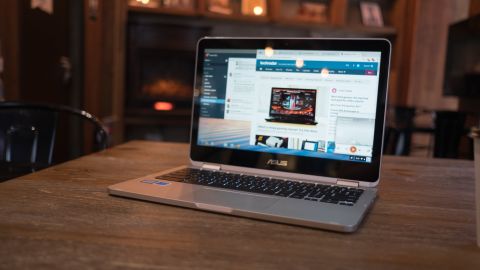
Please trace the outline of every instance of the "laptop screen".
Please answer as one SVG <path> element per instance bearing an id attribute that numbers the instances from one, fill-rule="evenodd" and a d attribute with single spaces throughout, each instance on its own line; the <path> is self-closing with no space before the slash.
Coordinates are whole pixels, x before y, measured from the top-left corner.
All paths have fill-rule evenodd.
<path id="1" fill-rule="evenodd" d="M 251 151 L 368 163 L 372 160 L 380 67 L 381 52 L 373 51 L 300 50 L 274 49 L 267 47 L 256 49 L 205 49 L 202 70 L 202 74 L 199 101 L 199 115 L 197 145 L 201 146 L 244 150 Z"/>

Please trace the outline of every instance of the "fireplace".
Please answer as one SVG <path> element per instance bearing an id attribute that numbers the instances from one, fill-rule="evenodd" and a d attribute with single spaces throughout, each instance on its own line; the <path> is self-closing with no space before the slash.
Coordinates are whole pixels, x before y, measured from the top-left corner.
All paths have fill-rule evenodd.
<path id="1" fill-rule="evenodd" d="M 161 22 L 153 22 L 134 15 L 129 16 L 127 43 L 127 51 L 125 119 L 125 135 L 127 140 L 134 139 L 144 139 L 170 141 L 188 141 L 192 99 L 196 43 L 198 39 L 209 34 L 209 28 L 202 27 L 168 24 Z"/>

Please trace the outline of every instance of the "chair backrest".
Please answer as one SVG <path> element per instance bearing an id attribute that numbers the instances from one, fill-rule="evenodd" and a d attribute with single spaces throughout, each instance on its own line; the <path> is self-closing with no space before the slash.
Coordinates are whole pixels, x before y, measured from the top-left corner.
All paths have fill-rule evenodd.
<path id="1" fill-rule="evenodd" d="M 0 161 L 24 163 L 39 164 L 45 167 L 51 165 L 53 161 L 53 156 L 58 128 L 58 122 L 61 115 L 73 116 L 82 120 L 90 122 L 94 128 L 95 149 L 106 149 L 108 142 L 108 135 L 107 131 L 101 122 L 94 116 L 85 111 L 79 110 L 64 106 L 41 104 L 31 104 L 15 102 L 0 102 Z"/>
<path id="2" fill-rule="evenodd" d="M 467 130 L 465 129 L 466 113 L 462 112 L 450 111 L 436 111 L 434 123 L 435 127 L 434 156 L 440 158 L 458 158 L 459 148 L 461 138 L 467 134 Z"/>
<path id="3" fill-rule="evenodd" d="M 384 154 L 397 155 L 409 155 L 411 146 L 412 134 L 414 127 L 414 121 L 416 109 L 412 107 L 406 107 L 398 106 L 396 107 L 389 108 L 389 111 L 387 115 L 387 124 L 385 130 L 383 152 Z"/>

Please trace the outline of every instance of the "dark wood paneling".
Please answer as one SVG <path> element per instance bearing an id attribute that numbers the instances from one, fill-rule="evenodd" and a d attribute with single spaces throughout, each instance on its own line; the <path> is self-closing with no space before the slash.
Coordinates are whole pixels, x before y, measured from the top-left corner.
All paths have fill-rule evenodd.
<path id="1" fill-rule="evenodd" d="M 102 84 L 103 50 L 104 42 L 102 25 L 104 24 L 103 7 L 104 1 L 95 1 L 85 0 L 84 15 L 85 20 L 84 23 L 84 60 L 85 65 L 84 76 L 84 105 L 85 109 L 99 117 L 104 116 L 99 113 L 103 110 L 102 109 L 101 99 L 103 90 Z M 94 7 L 91 6 L 91 2 L 96 2 L 98 6 Z M 91 16 L 92 8 L 95 9 L 95 16 Z"/>
<path id="2" fill-rule="evenodd" d="M 112 133 L 112 144 L 118 144 L 123 141 L 124 120 L 123 117 L 124 113 L 125 61 L 125 54 L 127 15 L 127 1 L 105 1 L 105 16 L 106 20 L 104 25 L 105 43 L 104 51 L 106 55 L 105 65 L 107 77 L 105 83 L 105 87 L 110 92 L 104 97 L 111 102 L 108 114 L 108 118 L 104 118 L 108 123 Z"/>
<path id="3" fill-rule="evenodd" d="M 100 117 L 108 125 L 111 130 L 113 143 L 118 143 L 122 141 L 123 137 L 123 128 L 124 78 L 125 38 L 126 25 L 127 1 L 95 1 L 85 0 L 85 42 L 85 87 L 84 96 L 85 108 L 92 113 Z M 96 7 L 91 5 L 95 3 L 99 4 Z M 88 140 L 86 144 L 92 144 Z"/>
<path id="4" fill-rule="evenodd" d="M 469 15 L 469 16 L 473 16 L 479 14 L 480 14 L 480 0 L 470 0 Z"/>
<path id="5" fill-rule="evenodd" d="M 443 96 L 443 80 L 447 45 L 448 27 L 453 21 L 458 20 L 462 12 L 465 19 L 467 15 L 469 1 L 431 0 L 428 1 L 414 0 L 415 8 L 414 22 L 411 26 L 410 32 L 412 36 L 411 43 L 411 49 L 409 53 L 405 55 L 404 60 L 410 62 L 406 68 L 408 72 L 406 90 L 408 94 L 407 105 L 436 110 L 454 110 L 458 108 L 458 99 L 451 97 L 447 97 Z"/>
<path id="6" fill-rule="evenodd" d="M 101 114 L 102 110 L 102 99 L 104 91 L 103 84 L 103 66 L 104 62 L 102 49 L 104 45 L 102 26 L 104 22 L 104 18 L 102 13 L 104 1 L 98 1 L 84 0 L 84 94 L 83 96 L 84 108 L 101 119 L 105 116 Z M 87 128 L 84 132 L 85 141 L 84 139 L 85 148 L 90 148 L 93 144 L 93 139 L 89 136 L 93 131 Z"/>
<path id="7" fill-rule="evenodd" d="M 392 21 L 397 31 L 396 39 L 392 49 L 392 61 L 390 78 L 389 101 L 390 105 L 404 106 L 407 104 L 408 96 L 408 91 L 409 73 L 411 62 L 410 54 L 411 56 L 413 48 L 412 40 L 414 35 L 414 27 L 418 9 L 417 10 L 415 0 L 397 0 L 395 4 L 395 11 L 392 15 Z"/>
<path id="8" fill-rule="evenodd" d="M 37 8 L 33 9 L 30 0 L 22 0 L 20 7 L 20 77 L 22 84 L 20 95 L 21 99 L 25 101 L 51 103 L 55 104 L 70 105 L 70 80 L 64 81 L 61 65 L 62 58 L 66 59 L 70 59 L 70 26 L 69 22 L 70 10 L 70 1 L 60 0 L 53 1 L 53 13 L 50 14 Z"/>
<path id="9" fill-rule="evenodd" d="M 4 73 L 2 74 L 5 90 L 5 98 L 8 100 L 18 100 L 20 96 L 19 64 L 19 1 L 15 0 L 2 0 L 0 3 L 0 38 L 2 43 L 2 47 L 4 62 Z"/>

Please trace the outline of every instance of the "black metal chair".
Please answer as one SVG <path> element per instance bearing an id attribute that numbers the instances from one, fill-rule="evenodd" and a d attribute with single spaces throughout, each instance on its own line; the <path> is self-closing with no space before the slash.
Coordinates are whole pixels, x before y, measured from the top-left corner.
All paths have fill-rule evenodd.
<path id="1" fill-rule="evenodd" d="M 66 115 L 75 119 L 80 119 L 80 123 L 87 122 L 93 127 L 94 147 L 93 151 L 107 148 L 108 141 L 108 133 L 105 127 L 96 117 L 85 111 L 79 110 L 65 106 L 42 104 L 38 104 L 15 102 L 0 102 L 0 171 L 3 171 L 0 176 L 4 179 L 45 168 L 54 164 L 54 151 L 56 144 L 60 117 Z M 62 147 L 69 147 L 65 145 Z"/>
<path id="2" fill-rule="evenodd" d="M 462 137 L 466 136 L 469 130 L 465 128 L 466 117 L 466 113 L 462 112 L 450 111 L 435 111 L 434 122 L 434 133 L 435 137 L 434 146 L 434 157 L 441 158 L 459 158 L 459 147 Z"/>
<path id="3" fill-rule="evenodd" d="M 401 155 L 406 156 L 410 154 L 412 137 L 412 134 L 414 130 L 414 121 L 416 109 L 412 107 L 406 107 L 399 106 L 390 108 L 387 115 L 387 123 L 385 131 L 383 153 L 391 155 Z"/>

